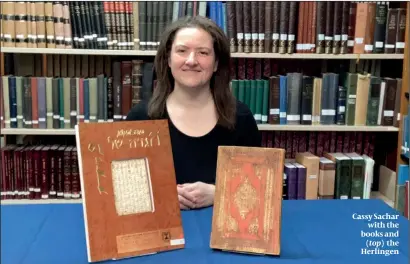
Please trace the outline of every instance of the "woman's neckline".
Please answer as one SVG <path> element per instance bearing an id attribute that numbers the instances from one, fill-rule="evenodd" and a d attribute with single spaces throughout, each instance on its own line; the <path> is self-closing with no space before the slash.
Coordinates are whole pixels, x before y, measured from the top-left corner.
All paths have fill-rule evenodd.
<path id="1" fill-rule="evenodd" d="M 187 134 L 179 129 L 174 123 L 171 117 L 169 116 L 167 102 L 165 105 L 165 116 L 168 120 L 171 126 L 180 134 L 185 137 L 196 140 L 205 138 L 211 136 L 216 130 L 218 126 L 218 122 L 216 122 L 216 123 L 212 129 L 204 134 L 199 136 L 192 136 Z"/>

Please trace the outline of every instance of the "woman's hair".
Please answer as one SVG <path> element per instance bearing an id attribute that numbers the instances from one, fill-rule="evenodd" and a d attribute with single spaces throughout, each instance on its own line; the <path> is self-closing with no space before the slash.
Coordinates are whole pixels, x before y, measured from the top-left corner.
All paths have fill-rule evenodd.
<path id="1" fill-rule="evenodd" d="M 194 16 L 181 19 L 169 25 L 165 30 L 162 35 L 155 59 L 154 64 L 157 80 L 156 86 L 148 106 L 148 115 L 153 119 L 163 117 L 166 109 L 166 101 L 169 95 L 174 90 L 174 79 L 168 63 L 176 33 L 181 29 L 186 28 L 199 28 L 204 30 L 210 34 L 213 39 L 213 44 L 215 59 L 218 63 L 217 69 L 213 74 L 210 81 L 210 88 L 216 107 L 219 119 L 218 123 L 223 126 L 231 129 L 234 127 L 236 119 L 236 100 L 231 91 L 229 86 L 230 78 L 230 42 L 221 29 L 210 19 L 200 16 Z"/>

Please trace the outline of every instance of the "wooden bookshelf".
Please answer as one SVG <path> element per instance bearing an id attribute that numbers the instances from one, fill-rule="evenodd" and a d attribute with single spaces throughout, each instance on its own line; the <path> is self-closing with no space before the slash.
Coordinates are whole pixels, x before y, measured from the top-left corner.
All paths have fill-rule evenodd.
<path id="1" fill-rule="evenodd" d="M 397 132 L 399 128 L 388 126 L 356 126 L 334 125 L 279 125 L 260 124 L 258 127 L 260 131 L 341 131 L 346 132 L 350 131 L 355 132 Z M 20 128 L 5 128 L 1 130 L 1 135 L 75 135 L 75 129 L 36 129 L 28 128 L 30 129 Z"/>
<path id="2" fill-rule="evenodd" d="M 363 59 L 392 60 L 402 60 L 405 56 L 402 54 L 333 54 L 296 53 L 290 54 L 268 53 L 231 53 L 231 57 L 236 58 L 254 58 L 277 59 L 351 59 L 358 60 Z M 39 54 L 49 54 L 72 55 L 91 55 L 114 56 L 155 56 L 157 51 L 147 50 L 148 51 L 140 50 L 110 50 L 88 49 L 65 49 L 43 48 L 12 48 L 2 47 L 2 53 Z"/>
<path id="3" fill-rule="evenodd" d="M 3 205 L 20 205 L 39 204 L 80 204 L 82 203 L 82 199 L 44 199 L 38 200 L 20 199 L 12 199 L 8 200 L 1 200 L 0 204 Z"/>
<path id="4" fill-rule="evenodd" d="M 1 200 L 0 204 L 3 205 L 25 205 L 46 204 L 82 204 L 83 200 L 81 198 L 79 199 L 41 199 L 37 200 L 21 199 L 20 200 L 16 199 L 5 200 Z M 388 205 L 392 207 L 393 207 L 393 201 L 390 200 L 386 197 L 378 192 L 372 192 L 370 198 L 371 199 L 379 199 L 386 203 Z"/>
<path id="5" fill-rule="evenodd" d="M 406 15 L 406 22 L 405 43 L 405 47 L 403 64 L 402 83 L 401 94 L 400 113 L 401 117 L 408 115 L 408 109 L 409 101 L 406 97 L 406 92 L 408 92 L 410 74 L 410 49 L 409 45 L 410 37 L 410 21 L 410 15 Z M 400 165 L 405 164 L 409 164 L 407 159 L 402 158 L 401 151 L 402 142 L 401 140 L 403 135 L 404 127 L 404 123 L 402 118 L 401 118 L 399 126 L 398 136 L 397 151 L 397 160 L 396 173 Z M 410 14 L 410 2 L 407 2 L 407 14 Z M 396 180 L 395 198 L 397 197 L 397 175 Z M 397 199 L 395 199 L 394 206 L 397 209 Z"/>

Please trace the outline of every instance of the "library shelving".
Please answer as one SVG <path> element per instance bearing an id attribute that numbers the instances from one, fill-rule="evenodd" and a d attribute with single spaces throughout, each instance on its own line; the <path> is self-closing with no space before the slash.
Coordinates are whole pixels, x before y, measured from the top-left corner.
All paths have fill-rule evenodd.
<path id="1" fill-rule="evenodd" d="M 406 90 L 408 93 L 409 79 L 409 65 L 410 61 L 409 50 L 409 26 L 406 27 L 405 42 L 404 40 L 405 46 L 404 53 L 398 52 L 392 52 L 386 53 L 384 50 L 378 53 L 365 52 L 367 47 L 360 47 L 358 52 L 354 52 L 350 42 L 349 47 L 352 49 L 347 52 L 333 52 L 335 51 L 312 52 L 312 47 L 320 47 L 317 45 L 320 41 L 315 39 L 315 32 L 309 27 L 312 26 L 313 30 L 317 30 L 318 38 L 323 37 L 319 34 L 319 30 L 325 31 L 325 28 L 329 27 L 326 31 L 330 30 L 330 25 L 320 25 L 324 28 L 316 28 L 315 17 L 313 19 L 309 18 L 307 19 L 307 23 L 301 23 L 301 18 L 297 15 L 303 14 L 305 21 L 309 14 L 300 8 L 298 12 L 294 11 L 297 9 L 291 9 L 290 12 L 294 12 L 290 16 L 289 20 L 294 19 L 294 25 L 288 28 L 282 25 L 279 28 L 279 22 L 276 28 L 266 29 L 274 39 L 275 34 L 274 30 L 288 31 L 289 37 L 292 36 L 295 41 L 293 42 L 294 48 L 291 53 L 287 51 L 285 52 L 266 52 L 266 49 L 261 52 L 256 52 L 250 48 L 252 52 L 245 52 L 243 49 L 240 53 L 238 50 L 231 52 L 231 58 L 236 60 L 247 61 L 255 60 L 286 61 L 290 60 L 290 63 L 297 64 L 297 62 L 302 61 L 306 62 L 308 60 L 313 61 L 312 63 L 320 64 L 324 72 L 338 71 L 333 69 L 329 70 L 326 69 L 327 64 L 337 63 L 337 60 L 346 61 L 351 65 L 343 69 L 349 71 L 354 68 L 353 72 L 360 71 L 368 73 L 370 70 L 380 76 L 380 70 L 376 69 L 381 66 L 378 63 L 382 63 L 387 66 L 381 69 L 387 71 L 387 76 L 392 72 L 398 72 L 390 69 L 393 65 L 395 67 L 400 64 L 403 64 L 403 73 L 400 77 L 402 80 L 402 86 L 400 98 L 400 116 L 402 117 L 407 116 L 408 103 L 408 99 L 406 99 Z M 76 48 L 75 45 L 71 45 L 71 48 L 58 48 L 66 44 L 54 45 L 49 45 L 55 47 L 49 47 L 45 48 L 41 47 L 34 48 L 30 48 L 30 41 L 27 47 L 13 47 L 2 45 L 0 53 L 0 72 L 2 77 L 6 75 L 5 67 L 6 61 L 5 57 L 8 55 L 36 55 L 36 59 L 41 58 L 36 65 L 39 69 L 40 74 L 35 76 L 44 76 L 54 78 L 53 74 L 49 74 L 50 68 L 53 73 L 53 63 L 62 63 L 63 60 L 58 60 L 53 62 L 53 56 L 65 56 L 65 62 L 67 62 L 67 56 L 73 55 L 76 57 L 87 57 L 86 61 L 88 62 L 88 57 L 93 57 L 93 59 L 101 56 L 108 57 L 112 57 L 121 60 L 121 57 L 126 58 L 130 61 L 134 59 L 151 61 L 156 54 L 155 49 L 142 50 L 136 49 L 122 49 L 118 47 L 114 49 L 102 49 Z M 406 160 L 400 150 L 403 142 L 402 141 L 404 130 L 403 118 L 401 118 L 398 125 L 394 126 L 374 125 L 338 125 L 334 124 L 324 125 L 304 125 L 300 124 L 294 125 L 283 125 L 266 123 L 258 124 L 259 130 L 266 133 L 272 133 L 279 132 L 283 133 L 292 132 L 296 133 L 304 131 L 313 134 L 319 138 L 319 133 L 326 132 L 332 132 L 333 135 L 340 132 L 345 134 L 356 133 L 360 135 L 356 140 L 354 144 L 361 144 L 360 140 L 362 136 L 365 138 L 372 138 L 369 135 L 363 136 L 363 134 L 377 134 L 379 140 L 383 137 L 392 137 L 394 140 L 398 139 L 396 153 L 397 151 L 397 160 L 394 160 L 395 166 L 390 166 L 398 170 L 400 164 L 405 164 Z M 74 128 L 49 128 L 45 129 L 35 128 L 1 128 L 1 134 L 4 140 L 4 144 L 8 144 L 9 138 L 11 139 L 10 144 L 16 142 L 16 138 L 21 138 L 25 136 L 67 136 L 67 138 L 72 138 L 75 134 Z M 37 200 L 23 199 L 21 200 L 2 200 L 0 204 L 16 204 L 25 203 L 29 204 L 44 203 L 81 203 L 82 199 L 39 199 Z M 335 28 L 335 43 L 342 36 L 342 38 L 349 37 L 348 41 L 354 41 L 355 37 L 351 28 L 348 33 L 347 31 L 346 24 L 340 25 L 335 23 L 335 27 L 340 26 L 340 32 L 343 28 L 343 31 L 341 35 L 337 34 Z M 372 193 L 372 198 L 377 198 L 385 201 L 390 205 L 397 206 L 397 198 L 394 202 L 377 191 Z M 72 44 L 75 44 L 73 39 L 81 37 L 79 34 L 87 34 L 84 32 L 75 32 L 71 32 L 78 35 L 63 36 L 67 39 L 73 40 Z M 230 30 L 229 25 L 225 29 L 225 32 L 231 39 L 232 44 L 232 30 L 236 32 L 236 28 Z M 223 22 L 217 21 L 220 26 L 225 27 L 229 20 L 229 15 L 227 20 L 222 18 Z M 314 2 L 304 3 L 306 10 L 314 10 L 311 9 Z M 131 34 L 128 27 L 124 32 L 118 34 L 121 39 L 120 34 Z M 103 32 L 105 27 L 109 28 L 111 26 L 105 25 L 96 30 L 102 30 L 99 34 Z M 407 14 L 410 14 L 410 3 L 407 1 Z M 403 4 L 390 3 L 396 7 L 400 6 L 403 10 Z M 148 36 L 152 38 L 159 37 L 150 32 Z M 344 8 L 344 4 L 338 4 L 339 11 Z M 407 19 L 406 24 L 410 25 L 409 15 L 405 18 Z M 292 5 L 298 5 L 303 2 L 293 2 Z M 346 21 L 346 17 L 340 17 L 340 21 Z M 237 44 L 236 34 L 233 42 Z M 242 17 L 235 17 L 235 19 L 245 19 Z M 48 44 L 42 42 L 42 46 L 47 46 Z M 300 24 L 306 24 L 307 26 L 297 26 Z M 76 70 L 74 76 L 79 77 Z M 308 75 L 314 76 L 315 74 L 311 74 L 308 70 Z M 111 16 L 122 15 L 120 14 L 111 14 Z M 274 18 L 269 19 L 279 19 L 279 15 Z M 127 23 L 132 23 L 130 20 L 126 19 Z M 248 34 L 254 39 L 254 34 Z M 303 71 L 302 66 L 297 71 Z M 284 34 L 277 34 L 276 38 Z M 245 69 L 246 77 L 249 76 Z M 212 14 L 210 13 L 210 18 L 213 19 Z M 158 29 L 156 33 L 160 33 L 160 29 Z M 349 12 L 345 12 L 344 15 L 349 14 Z M 61 34 L 61 32 L 55 32 L 56 34 Z M 270 44 L 272 46 L 272 42 L 265 42 Z M 248 64 L 243 64 L 242 63 L 246 68 Z M 310 65 L 304 64 L 305 66 L 310 67 Z M 77 3 L 76 3 L 73 5 L 82 5 Z M 138 6 L 138 2 L 133 4 Z M 252 25 L 252 28 L 254 26 L 258 27 L 258 25 Z M 151 40 L 147 39 L 145 40 L 149 42 Z M 281 66 L 276 65 L 278 69 Z M 306 135 L 300 137 L 307 137 L 307 133 Z M 341 45 L 339 42 L 336 46 Z M 242 33 L 238 32 L 238 36 Z M 241 80 L 241 77 L 236 78 Z M 104 2 L 104 9 L 106 7 Z M 279 74 L 277 71 L 275 75 Z M 86 30 L 89 31 L 90 27 Z M 80 62 L 76 67 L 81 64 Z M 220 19 L 223 16 L 219 16 Z M 54 26 L 50 24 L 52 28 Z M 107 32 L 110 34 L 113 32 Z M 91 36 L 87 36 L 88 39 Z M 11 43 L 7 43 L 8 46 Z M 327 45 L 323 45 L 324 48 Z M 364 49 L 361 52 L 360 49 Z M 14 68 L 18 68 L 15 65 Z M 272 68 L 272 74 L 274 71 Z M 286 74 L 283 71 L 282 74 Z M 285 134 L 281 134 L 282 137 Z M 287 137 L 290 134 L 286 134 Z M 19 62 L 22 63 L 21 59 Z"/>
<path id="2" fill-rule="evenodd" d="M 253 58 L 276 59 L 327 59 L 331 60 L 335 59 L 364 60 L 402 60 L 405 56 L 402 54 L 337 54 L 295 53 L 291 54 L 269 53 L 244 53 L 235 52 L 231 53 L 231 58 Z M 156 56 L 156 50 L 106 50 L 84 49 L 68 49 L 46 48 L 24 48 L 2 47 L 2 53 L 25 54 L 54 54 L 77 55 L 89 55 L 112 56 Z"/>
<path id="3" fill-rule="evenodd" d="M 389 126 L 355 126 L 333 125 L 279 125 L 263 124 L 259 124 L 258 127 L 260 131 L 340 131 L 363 132 L 398 132 L 400 128 Z M 75 129 L 49 129 L 27 128 L 5 128 L 1 130 L 1 135 L 75 135 Z"/>

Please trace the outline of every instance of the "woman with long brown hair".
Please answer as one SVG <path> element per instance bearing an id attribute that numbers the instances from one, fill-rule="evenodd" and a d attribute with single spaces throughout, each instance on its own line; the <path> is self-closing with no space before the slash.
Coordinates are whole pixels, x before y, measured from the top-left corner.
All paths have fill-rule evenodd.
<path id="1" fill-rule="evenodd" d="M 180 19 L 167 27 L 162 36 L 154 64 L 157 79 L 157 83 L 152 96 L 148 102 L 144 101 L 133 108 L 127 116 L 127 120 L 168 119 L 176 177 L 178 185 L 178 195 L 181 209 L 188 209 L 205 207 L 213 204 L 218 146 L 261 146 L 260 134 L 254 118 L 248 107 L 235 99 L 229 87 L 230 77 L 230 60 L 229 41 L 222 30 L 210 19 L 199 16 Z"/>

